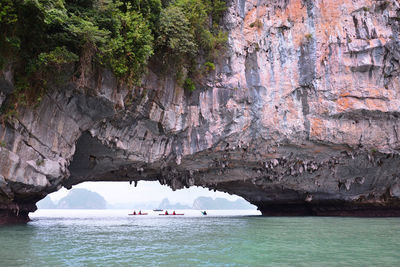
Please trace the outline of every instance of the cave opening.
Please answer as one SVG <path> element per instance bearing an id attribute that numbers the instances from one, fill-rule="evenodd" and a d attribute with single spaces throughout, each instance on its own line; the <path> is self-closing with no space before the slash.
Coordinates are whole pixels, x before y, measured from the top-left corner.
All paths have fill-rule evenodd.
<path id="1" fill-rule="evenodd" d="M 239 196 L 195 186 L 174 191 L 168 186 L 159 184 L 157 181 L 140 181 L 136 186 L 127 182 L 84 182 L 74 186 L 70 189 L 63 188 L 58 191 L 48 195 L 46 198 L 37 203 L 38 209 L 127 209 L 150 210 L 156 209 L 197 210 L 249 210 L 251 214 L 255 213 L 257 207 L 251 204 Z"/>
<path id="2" fill-rule="evenodd" d="M 66 197 L 68 193 L 67 189 L 83 189 L 100 193 L 107 203 L 96 208 L 132 208 L 134 203 L 139 203 L 142 208 L 154 209 L 163 205 L 173 207 L 193 208 L 193 207 L 209 209 L 210 208 L 193 204 L 204 201 L 221 209 L 229 209 L 235 206 L 247 208 L 255 210 L 257 207 L 249 203 L 248 199 L 242 198 L 250 194 L 246 191 L 248 187 L 237 183 L 233 183 L 229 181 L 217 183 L 208 183 L 208 175 L 206 181 L 191 176 L 193 164 L 202 164 L 200 159 L 195 159 L 191 162 L 176 164 L 174 159 L 161 157 L 156 160 L 151 160 L 146 157 L 151 151 L 144 151 L 131 140 L 129 153 L 124 148 L 123 141 L 115 138 L 100 139 L 89 132 L 84 132 L 77 141 L 74 155 L 68 168 L 70 176 L 61 182 L 64 188 L 44 199 L 50 206 L 57 207 L 58 206 L 50 201 L 60 201 L 61 197 Z M 38 203 L 39 209 L 44 201 Z M 151 202 L 144 205 L 143 201 Z M 217 204 L 210 202 L 222 202 Z"/>

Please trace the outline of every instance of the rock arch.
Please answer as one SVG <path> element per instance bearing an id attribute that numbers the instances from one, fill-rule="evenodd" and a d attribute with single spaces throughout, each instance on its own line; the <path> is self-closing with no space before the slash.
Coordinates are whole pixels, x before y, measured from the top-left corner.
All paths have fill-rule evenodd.
<path id="1" fill-rule="evenodd" d="M 158 75 L 151 64 L 142 85 L 134 90 L 120 86 L 109 71 L 103 70 L 89 74 L 86 86 L 81 87 L 72 81 L 62 85 L 49 82 L 49 90 L 38 107 L 19 107 L 17 116 L 0 123 L 0 222 L 26 220 L 29 212 L 35 210 L 35 202 L 64 185 L 69 186 L 87 180 L 157 180 L 176 189 L 186 186 L 197 185 L 237 194 L 259 207 L 263 214 L 350 215 L 400 215 L 400 179 L 398 174 L 400 143 L 398 135 L 400 124 L 399 96 L 400 76 L 398 4 L 391 2 L 382 8 L 377 1 L 311 1 L 295 0 L 284 4 L 280 1 L 248 1 L 237 4 L 231 1 L 223 24 L 229 35 L 227 52 L 219 58 L 214 72 L 198 81 L 198 88 L 192 93 L 186 92 L 169 76 Z M 14 88 L 10 63 L 0 73 L 0 105 L 5 106 Z M 250 26 L 257 18 L 259 27 Z"/>

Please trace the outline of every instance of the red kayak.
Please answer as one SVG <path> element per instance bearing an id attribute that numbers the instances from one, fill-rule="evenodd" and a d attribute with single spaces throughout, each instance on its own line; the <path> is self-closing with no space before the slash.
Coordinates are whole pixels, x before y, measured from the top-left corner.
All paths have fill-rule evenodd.
<path id="1" fill-rule="evenodd" d="M 130 215 L 134 215 L 132 216 L 139 215 L 148 215 L 148 213 L 143 213 L 139 214 L 127 214 Z"/>
<path id="2" fill-rule="evenodd" d="M 181 215 L 185 215 L 183 213 L 181 214 L 158 214 L 162 216 L 162 215 L 167 216 Z"/>

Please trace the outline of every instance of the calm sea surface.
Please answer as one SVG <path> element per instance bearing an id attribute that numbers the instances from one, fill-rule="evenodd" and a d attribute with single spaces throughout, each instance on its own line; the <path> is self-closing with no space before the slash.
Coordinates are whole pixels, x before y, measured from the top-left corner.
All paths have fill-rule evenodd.
<path id="1" fill-rule="evenodd" d="M 322 217 L 277 217 L 243 216 L 259 214 L 256 211 L 209 211 L 209 216 L 201 216 L 199 211 L 184 211 L 186 216 L 161 216 L 151 211 L 148 216 L 127 216 L 128 211 L 114 210 L 39 210 L 31 216 L 32 221 L 26 225 L 0 227 L 0 266 L 400 266 L 400 218 L 344 218 Z"/>

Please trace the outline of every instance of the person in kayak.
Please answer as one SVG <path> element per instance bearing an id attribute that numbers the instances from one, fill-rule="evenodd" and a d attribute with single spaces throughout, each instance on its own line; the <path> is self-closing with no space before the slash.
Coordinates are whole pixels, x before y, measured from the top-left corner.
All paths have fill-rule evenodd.
<path id="1" fill-rule="evenodd" d="M 165 215 L 168 215 L 168 211 L 165 211 Z"/>
<path id="2" fill-rule="evenodd" d="M 176 215 L 176 212 L 174 210 L 172 215 Z"/>
<path id="3" fill-rule="evenodd" d="M 136 215 L 136 211 L 135 212 L 134 210 L 133 215 Z"/>
<path id="4" fill-rule="evenodd" d="M 142 214 L 141 211 L 140 209 L 138 214 L 141 215 Z"/>
<path id="5" fill-rule="evenodd" d="M 207 212 L 205 211 L 202 212 L 203 215 L 207 215 Z"/>

